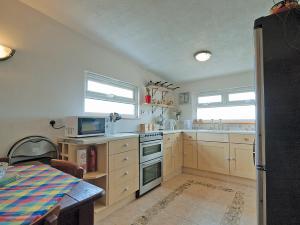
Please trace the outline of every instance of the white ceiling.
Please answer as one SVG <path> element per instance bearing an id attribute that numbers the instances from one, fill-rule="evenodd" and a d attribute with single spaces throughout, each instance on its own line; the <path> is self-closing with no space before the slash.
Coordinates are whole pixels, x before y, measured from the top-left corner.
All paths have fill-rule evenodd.
<path id="1" fill-rule="evenodd" d="M 69 27 L 95 40 L 106 43 L 119 50 L 149 70 L 160 75 L 168 80 L 180 82 L 225 75 L 252 70 L 254 63 L 253 36 L 253 25 L 255 18 L 268 14 L 268 10 L 272 5 L 273 0 L 20 0 L 23 2 Z M 205 63 L 196 62 L 193 57 L 194 52 L 202 49 L 209 50 L 214 54 L 211 60 Z"/>

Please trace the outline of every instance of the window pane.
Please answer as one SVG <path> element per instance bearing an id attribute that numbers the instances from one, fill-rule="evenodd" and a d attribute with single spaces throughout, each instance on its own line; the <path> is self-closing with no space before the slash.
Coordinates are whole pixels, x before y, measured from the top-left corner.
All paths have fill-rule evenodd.
<path id="1" fill-rule="evenodd" d="M 213 119 L 216 120 L 220 119 L 225 120 L 254 120 L 255 118 L 255 106 L 253 105 L 250 105 L 246 106 L 238 106 L 224 107 L 204 108 L 198 108 L 197 111 L 197 119 L 209 120 Z"/>
<path id="2" fill-rule="evenodd" d="M 235 93 L 229 94 L 229 101 L 242 101 L 251 100 L 255 100 L 255 92 L 244 92 L 240 93 Z"/>
<path id="3" fill-rule="evenodd" d="M 199 104 L 212 103 L 217 103 L 222 102 L 222 96 L 220 95 L 216 95 L 212 96 L 208 96 L 198 97 L 198 102 Z"/>
<path id="4" fill-rule="evenodd" d="M 85 102 L 85 112 L 96 113 L 103 113 L 107 114 L 109 113 L 116 112 L 122 115 L 135 115 L 135 105 L 131 104 L 120 103 L 114 102 L 104 101 L 102 100 L 88 99 L 86 97 Z"/>
<path id="5" fill-rule="evenodd" d="M 121 88 L 110 85 L 105 84 L 89 80 L 88 81 L 87 86 L 87 90 L 93 92 L 95 92 L 110 95 L 113 97 L 113 96 L 117 96 L 126 98 L 133 99 L 134 97 L 134 91 L 129 89 Z"/>

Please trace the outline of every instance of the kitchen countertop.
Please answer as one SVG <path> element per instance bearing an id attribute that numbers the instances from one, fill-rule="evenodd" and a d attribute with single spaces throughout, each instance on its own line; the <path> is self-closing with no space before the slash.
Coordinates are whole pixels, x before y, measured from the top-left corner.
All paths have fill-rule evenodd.
<path id="1" fill-rule="evenodd" d="M 75 138 L 62 137 L 58 138 L 59 143 L 60 142 L 64 142 L 76 144 L 102 144 L 106 143 L 110 141 L 118 140 L 130 138 L 138 138 L 139 136 L 139 134 L 135 133 L 116 133 L 118 134 L 102 136 L 94 137 Z"/>
<path id="2" fill-rule="evenodd" d="M 136 133 L 116 133 L 118 134 L 111 135 L 94 137 L 74 138 L 62 137 L 58 138 L 58 142 L 63 142 L 77 144 L 84 144 L 82 145 L 89 144 L 102 144 L 106 143 L 110 141 L 125 139 L 130 138 L 138 138 L 140 134 Z M 185 132 L 207 133 L 216 133 L 229 134 L 233 133 L 242 134 L 250 134 L 254 135 L 256 131 L 251 131 L 231 130 L 162 130 L 163 134 L 169 134 Z"/>
<path id="3" fill-rule="evenodd" d="M 166 130 L 162 131 L 163 133 L 164 134 L 169 134 L 183 132 L 188 132 L 205 133 L 220 133 L 225 134 L 223 133 L 228 134 L 232 133 L 243 134 L 255 134 L 255 131 L 238 130 Z"/>

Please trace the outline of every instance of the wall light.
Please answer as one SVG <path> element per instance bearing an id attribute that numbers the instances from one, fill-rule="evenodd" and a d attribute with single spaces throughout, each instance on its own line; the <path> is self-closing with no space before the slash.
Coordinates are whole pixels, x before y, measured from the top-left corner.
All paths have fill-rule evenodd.
<path id="1" fill-rule="evenodd" d="M 15 54 L 15 50 L 10 48 L 3 45 L 0 45 L 0 61 L 2 61 L 6 60 L 10 58 Z"/>
<path id="2" fill-rule="evenodd" d="M 210 51 L 200 51 L 196 53 L 195 52 L 194 56 L 196 60 L 202 62 L 207 61 L 211 58 L 212 54 Z"/>

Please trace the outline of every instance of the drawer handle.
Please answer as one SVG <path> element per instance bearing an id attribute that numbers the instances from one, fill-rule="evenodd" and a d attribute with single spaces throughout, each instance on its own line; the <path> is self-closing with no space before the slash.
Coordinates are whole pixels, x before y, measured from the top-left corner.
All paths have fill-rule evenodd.
<path id="1" fill-rule="evenodd" d="M 129 160 L 129 157 L 125 157 L 124 160 L 127 161 Z"/>
<path id="2" fill-rule="evenodd" d="M 130 145 L 127 143 L 122 146 L 124 147 L 128 147 Z"/>
<path id="3" fill-rule="evenodd" d="M 129 190 L 129 188 L 127 186 L 124 190 L 125 192 Z"/>
<path id="4" fill-rule="evenodd" d="M 249 141 L 249 138 L 244 138 L 244 141 Z"/>
<path id="5" fill-rule="evenodd" d="M 230 158 L 230 160 L 235 161 L 236 161 L 236 158 Z"/>
<path id="6" fill-rule="evenodd" d="M 128 175 L 129 173 L 127 170 L 124 174 L 124 175 Z"/>

